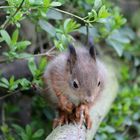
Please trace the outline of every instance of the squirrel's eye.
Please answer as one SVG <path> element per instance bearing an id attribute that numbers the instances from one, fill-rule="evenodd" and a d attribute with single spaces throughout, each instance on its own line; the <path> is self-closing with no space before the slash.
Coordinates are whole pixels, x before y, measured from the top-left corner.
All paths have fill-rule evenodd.
<path id="1" fill-rule="evenodd" d="M 97 85 L 98 86 L 100 86 L 100 80 Z"/>
<path id="2" fill-rule="evenodd" d="M 78 87 L 79 89 L 79 85 L 77 80 L 74 80 L 73 83 L 73 87 L 77 89 Z"/>

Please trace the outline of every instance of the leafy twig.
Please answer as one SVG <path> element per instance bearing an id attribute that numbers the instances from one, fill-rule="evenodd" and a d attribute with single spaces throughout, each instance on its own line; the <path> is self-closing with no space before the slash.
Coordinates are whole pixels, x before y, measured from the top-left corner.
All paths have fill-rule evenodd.
<path id="1" fill-rule="evenodd" d="M 88 24 L 89 22 L 83 18 L 81 17 L 66 11 L 56 8 L 51 8 L 53 9 L 60 12 L 68 15 L 76 18 L 82 21 L 83 21 L 83 22 Z"/>
<path id="2" fill-rule="evenodd" d="M 13 59 L 16 60 L 19 59 L 17 60 L 23 59 L 27 59 L 31 57 L 36 57 L 45 56 L 49 56 L 47 57 L 52 56 L 51 53 L 55 48 L 56 47 L 52 47 L 51 49 L 44 53 L 36 54 L 29 56 L 28 56 L 24 58 L 17 58 Z M 4 63 L 10 60 L 8 59 L 0 59 L 0 63 Z"/>
<path id="3" fill-rule="evenodd" d="M 18 12 L 21 8 L 24 2 L 24 0 L 22 0 L 22 1 L 19 6 L 18 6 L 16 10 L 13 14 L 13 15 L 10 16 L 4 23 L 1 28 L 4 29 L 6 29 L 10 21 Z"/>

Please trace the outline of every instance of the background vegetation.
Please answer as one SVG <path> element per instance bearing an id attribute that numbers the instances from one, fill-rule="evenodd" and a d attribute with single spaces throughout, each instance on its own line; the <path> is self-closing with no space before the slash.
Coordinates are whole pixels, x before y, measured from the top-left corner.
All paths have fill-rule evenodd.
<path id="1" fill-rule="evenodd" d="M 54 117 L 54 113 L 52 109 L 48 107 L 46 102 L 38 95 L 35 89 L 39 89 L 42 85 L 41 76 L 47 63 L 47 59 L 42 57 L 46 55 L 46 51 L 49 50 L 55 46 L 58 51 L 62 51 L 67 47 L 67 43 L 72 41 L 75 39 L 85 44 L 90 36 L 94 43 L 99 55 L 106 55 L 111 57 L 114 61 L 118 75 L 119 84 L 120 86 L 117 98 L 111 108 L 111 110 L 102 123 L 96 135 L 95 140 L 138 140 L 140 136 L 140 110 L 138 109 L 140 105 L 140 78 L 139 74 L 140 62 L 140 12 L 140 2 L 137 0 L 121 0 L 123 1 L 115 0 L 111 1 L 103 0 L 60 0 L 56 1 L 46 0 L 0 0 L 0 69 L 1 73 L 0 86 L 0 140 L 43 140 L 51 130 L 52 120 Z M 9 61 L 10 63 L 21 60 L 28 60 L 28 67 L 30 71 L 31 77 L 22 77 L 7 76 L 8 70 L 14 67 L 19 67 L 14 63 L 7 68 L 6 65 Z M 35 65 L 34 56 L 38 57 L 42 56 L 39 65 Z M 26 69 L 24 69 L 19 72 L 26 71 Z M 7 73 L 4 76 L 3 72 Z"/>

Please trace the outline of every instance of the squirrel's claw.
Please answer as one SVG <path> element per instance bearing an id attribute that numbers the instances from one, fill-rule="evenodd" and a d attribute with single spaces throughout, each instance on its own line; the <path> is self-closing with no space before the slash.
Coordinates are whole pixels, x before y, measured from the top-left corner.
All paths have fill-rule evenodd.
<path id="1" fill-rule="evenodd" d="M 89 130 L 91 128 L 92 124 L 92 122 L 90 118 L 89 111 L 89 106 L 84 104 L 81 104 L 80 106 L 76 108 L 76 116 L 75 114 L 77 122 L 78 122 L 80 126 L 81 128 L 84 121 L 85 121 L 86 126 Z"/>
<path id="2" fill-rule="evenodd" d="M 68 124 L 68 114 L 66 112 L 59 110 L 59 115 L 60 117 L 56 119 L 54 119 L 53 124 L 53 128 L 57 128 L 55 127 L 63 125 L 65 124 Z"/>

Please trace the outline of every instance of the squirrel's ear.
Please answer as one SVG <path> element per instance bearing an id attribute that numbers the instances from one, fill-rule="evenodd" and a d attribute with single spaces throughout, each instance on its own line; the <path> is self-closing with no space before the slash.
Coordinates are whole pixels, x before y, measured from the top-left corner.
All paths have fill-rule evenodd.
<path id="1" fill-rule="evenodd" d="M 77 60 L 77 56 L 76 51 L 73 45 L 69 45 L 68 48 L 69 46 L 69 53 L 67 63 L 69 66 L 71 72 L 72 70 L 72 69 Z"/>
<path id="2" fill-rule="evenodd" d="M 69 45 L 69 58 L 68 58 L 71 62 L 72 64 L 76 64 L 75 63 L 77 59 L 76 51 L 73 45 Z"/>
<path id="3" fill-rule="evenodd" d="M 96 61 L 96 54 L 95 47 L 92 45 L 91 44 L 89 51 L 90 56 Z"/>

